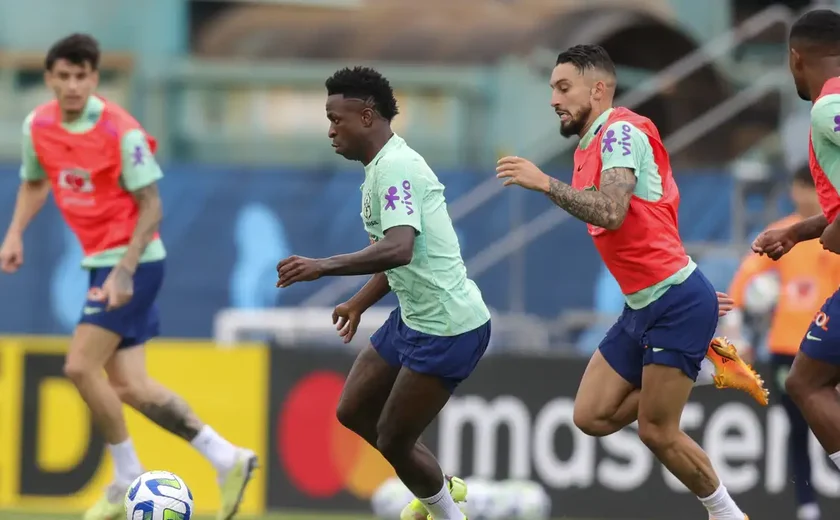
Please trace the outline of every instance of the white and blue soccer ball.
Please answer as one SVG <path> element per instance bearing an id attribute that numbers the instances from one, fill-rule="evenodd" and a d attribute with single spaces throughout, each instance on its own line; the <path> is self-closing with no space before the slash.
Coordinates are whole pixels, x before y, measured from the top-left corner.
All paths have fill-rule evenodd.
<path id="1" fill-rule="evenodd" d="M 404 485 L 400 479 L 396 477 L 392 477 L 381 484 L 374 493 L 371 498 L 371 503 L 373 512 L 376 518 L 383 520 L 394 520 L 399 519 L 403 508 L 412 501 L 414 497 L 410 490 Z"/>
<path id="2" fill-rule="evenodd" d="M 171 472 L 161 471 L 150 471 L 137 478 L 131 485 L 125 497 L 126 520 L 190 520 L 193 513 L 193 496 L 185 482 L 179 477 Z"/>

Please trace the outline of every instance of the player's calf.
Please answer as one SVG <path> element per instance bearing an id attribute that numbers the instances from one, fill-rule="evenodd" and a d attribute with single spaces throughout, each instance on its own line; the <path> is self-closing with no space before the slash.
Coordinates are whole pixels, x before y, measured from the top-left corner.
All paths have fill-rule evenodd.
<path id="1" fill-rule="evenodd" d="M 785 384 L 786 392 L 801 411 L 811 429 L 834 463 L 840 467 L 840 399 L 836 387 L 840 378 L 840 367 L 814 358 L 801 350 L 797 355 Z"/>
<path id="2" fill-rule="evenodd" d="M 680 368 L 661 364 L 651 364 L 659 362 L 684 366 L 677 357 L 662 349 L 659 353 L 654 352 L 651 361 L 644 369 L 638 421 L 640 438 L 671 473 L 699 498 L 708 511 L 711 519 L 720 520 L 744 520 L 745 516 L 729 495 L 717 476 L 708 457 L 694 441 L 680 429 L 680 418 L 693 386 L 692 378 Z"/>

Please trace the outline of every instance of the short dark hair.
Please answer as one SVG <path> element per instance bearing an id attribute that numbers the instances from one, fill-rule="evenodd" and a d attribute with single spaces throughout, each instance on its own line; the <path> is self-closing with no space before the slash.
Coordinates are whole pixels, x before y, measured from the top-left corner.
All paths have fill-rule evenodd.
<path id="1" fill-rule="evenodd" d="M 327 89 L 328 95 L 342 95 L 346 98 L 360 99 L 371 105 L 378 114 L 390 122 L 399 112 L 396 99 L 392 88 L 388 80 L 377 71 L 367 67 L 357 66 L 351 69 L 347 68 L 339 70 L 326 80 L 325 85 Z"/>
<path id="2" fill-rule="evenodd" d="M 86 63 L 90 63 L 92 70 L 97 70 L 99 65 L 100 57 L 100 50 L 98 40 L 87 34 L 75 33 L 64 38 L 53 44 L 47 53 L 45 60 L 45 66 L 46 70 L 51 70 L 57 61 L 61 59 L 67 60 L 74 65 L 82 66 Z"/>
<path id="3" fill-rule="evenodd" d="M 812 175 L 810 171 L 810 167 L 806 165 L 799 168 L 794 172 L 793 178 L 793 182 L 812 187 L 816 186 L 815 185 Z"/>
<path id="4" fill-rule="evenodd" d="M 818 45 L 827 48 L 831 50 L 840 49 L 840 14 L 830 9 L 815 9 L 807 12 L 794 22 L 790 30 L 790 41 L 801 41 Z"/>
<path id="5" fill-rule="evenodd" d="M 586 70 L 595 69 L 600 70 L 614 76 L 616 75 L 615 66 L 607 51 L 602 46 L 592 44 L 576 45 L 560 53 L 557 58 L 556 65 L 567 63 L 572 63 L 581 75 Z"/>

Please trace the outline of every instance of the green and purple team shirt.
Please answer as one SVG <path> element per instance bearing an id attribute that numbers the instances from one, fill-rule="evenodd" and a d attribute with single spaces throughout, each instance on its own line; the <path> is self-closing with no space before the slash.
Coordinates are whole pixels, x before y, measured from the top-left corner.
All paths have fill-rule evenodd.
<path id="1" fill-rule="evenodd" d="M 362 187 L 362 221 L 372 243 L 381 240 L 388 229 L 399 226 L 409 226 L 415 230 L 415 240 L 411 264 L 385 271 L 389 284 L 399 300 L 402 319 L 408 327 L 423 333 L 439 336 L 453 336 L 479 328 L 491 318 L 476 284 L 468 278 L 455 231 L 447 210 L 443 186 L 422 157 L 407 145 L 403 139 L 395 134 L 365 168 L 365 181 Z"/>

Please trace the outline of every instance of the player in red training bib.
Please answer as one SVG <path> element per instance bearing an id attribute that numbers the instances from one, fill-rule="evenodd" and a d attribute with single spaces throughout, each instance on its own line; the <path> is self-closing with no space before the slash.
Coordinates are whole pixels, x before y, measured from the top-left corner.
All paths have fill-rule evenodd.
<path id="1" fill-rule="evenodd" d="M 715 520 L 742 520 L 746 518 L 718 478 L 705 452 L 680 429 L 680 416 L 694 384 L 709 383 L 744 390 L 762 404 L 767 405 L 767 393 L 760 378 L 738 356 L 735 349 L 725 338 L 713 338 L 719 315 L 729 310 L 731 302 L 725 294 L 717 293 L 684 250 L 678 231 L 677 216 L 679 197 L 668 156 L 653 122 L 625 108 L 612 106 L 616 85 L 615 66 L 603 48 L 595 45 L 579 45 L 560 54 L 551 76 L 552 104 L 561 121 L 561 136 L 581 136 L 574 158 L 575 166 L 572 186 L 548 176 L 530 162 L 517 156 L 500 159 L 497 170 L 505 185 L 516 185 L 546 193 L 551 201 L 585 223 L 602 258 L 622 289 L 626 302 L 623 313 L 592 356 L 579 387 L 574 410 L 575 425 L 592 436 L 608 436 L 638 419 L 638 435 L 654 454 L 701 501 Z"/>
<path id="2" fill-rule="evenodd" d="M 219 471 L 222 505 L 217 518 L 225 520 L 234 516 L 257 459 L 252 451 L 236 447 L 202 422 L 182 399 L 151 378 L 146 372 L 144 342 L 158 335 L 159 317 L 155 301 L 164 277 L 165 248 L 157 232 L 163 212 L 156 182 L 163 176 L 153 154 L 157 144 L 123 108 L 93 94 L 98 82 L 99 46 L 89 35 L 74 34 L 54 44 L 45 58 L 46 82 L 57 98 L 36 108 L 26 119 L 23 128 L 21 183 L 12 220 L 0 250 L 0 268 L 8 274 L 17 271 L 24 261 L 22 236 L 28 224 L 43 206 L 50 190 L 65 220 L 81 242 L 85 257 L 81 266 L 89 272 L 89 291 L 66 356 L 65 373 L 77 388 L 100 427 L 114 461 L 115 477 L 102 498 L 83 515 L 86 520 L 115 520 L 125 515 L 123 500 L 131 482 L 144 472 L 126 428 L 122 404 L 128 404 L 162 427 L 190 442 Z"/>
<path id="3" fill-rule="evenodd" d="M 840 223 L 837 218 L 840 213 L 840 14 L 830 10 L 815 10 L 807 13 L 794 23 L 790 32 L 790 66 L 797 91 L 802 99 L 812 101 L 809 164 L 822 210 L 821 214 L 805 219 L 785 228 L 767 231 L 758 236 L 753 244 L 753 250 L 777 260 L 790 251 L 797 243 L 818 238 L 824 249 L 840 255 Z M 840 290 L 826 300 L 805 334 L 785 384 L 787 392 L 800 409 L 808 424 L 834 463 L 840 468 L 840 403 L 836 389 L 840 381 Z"/>

